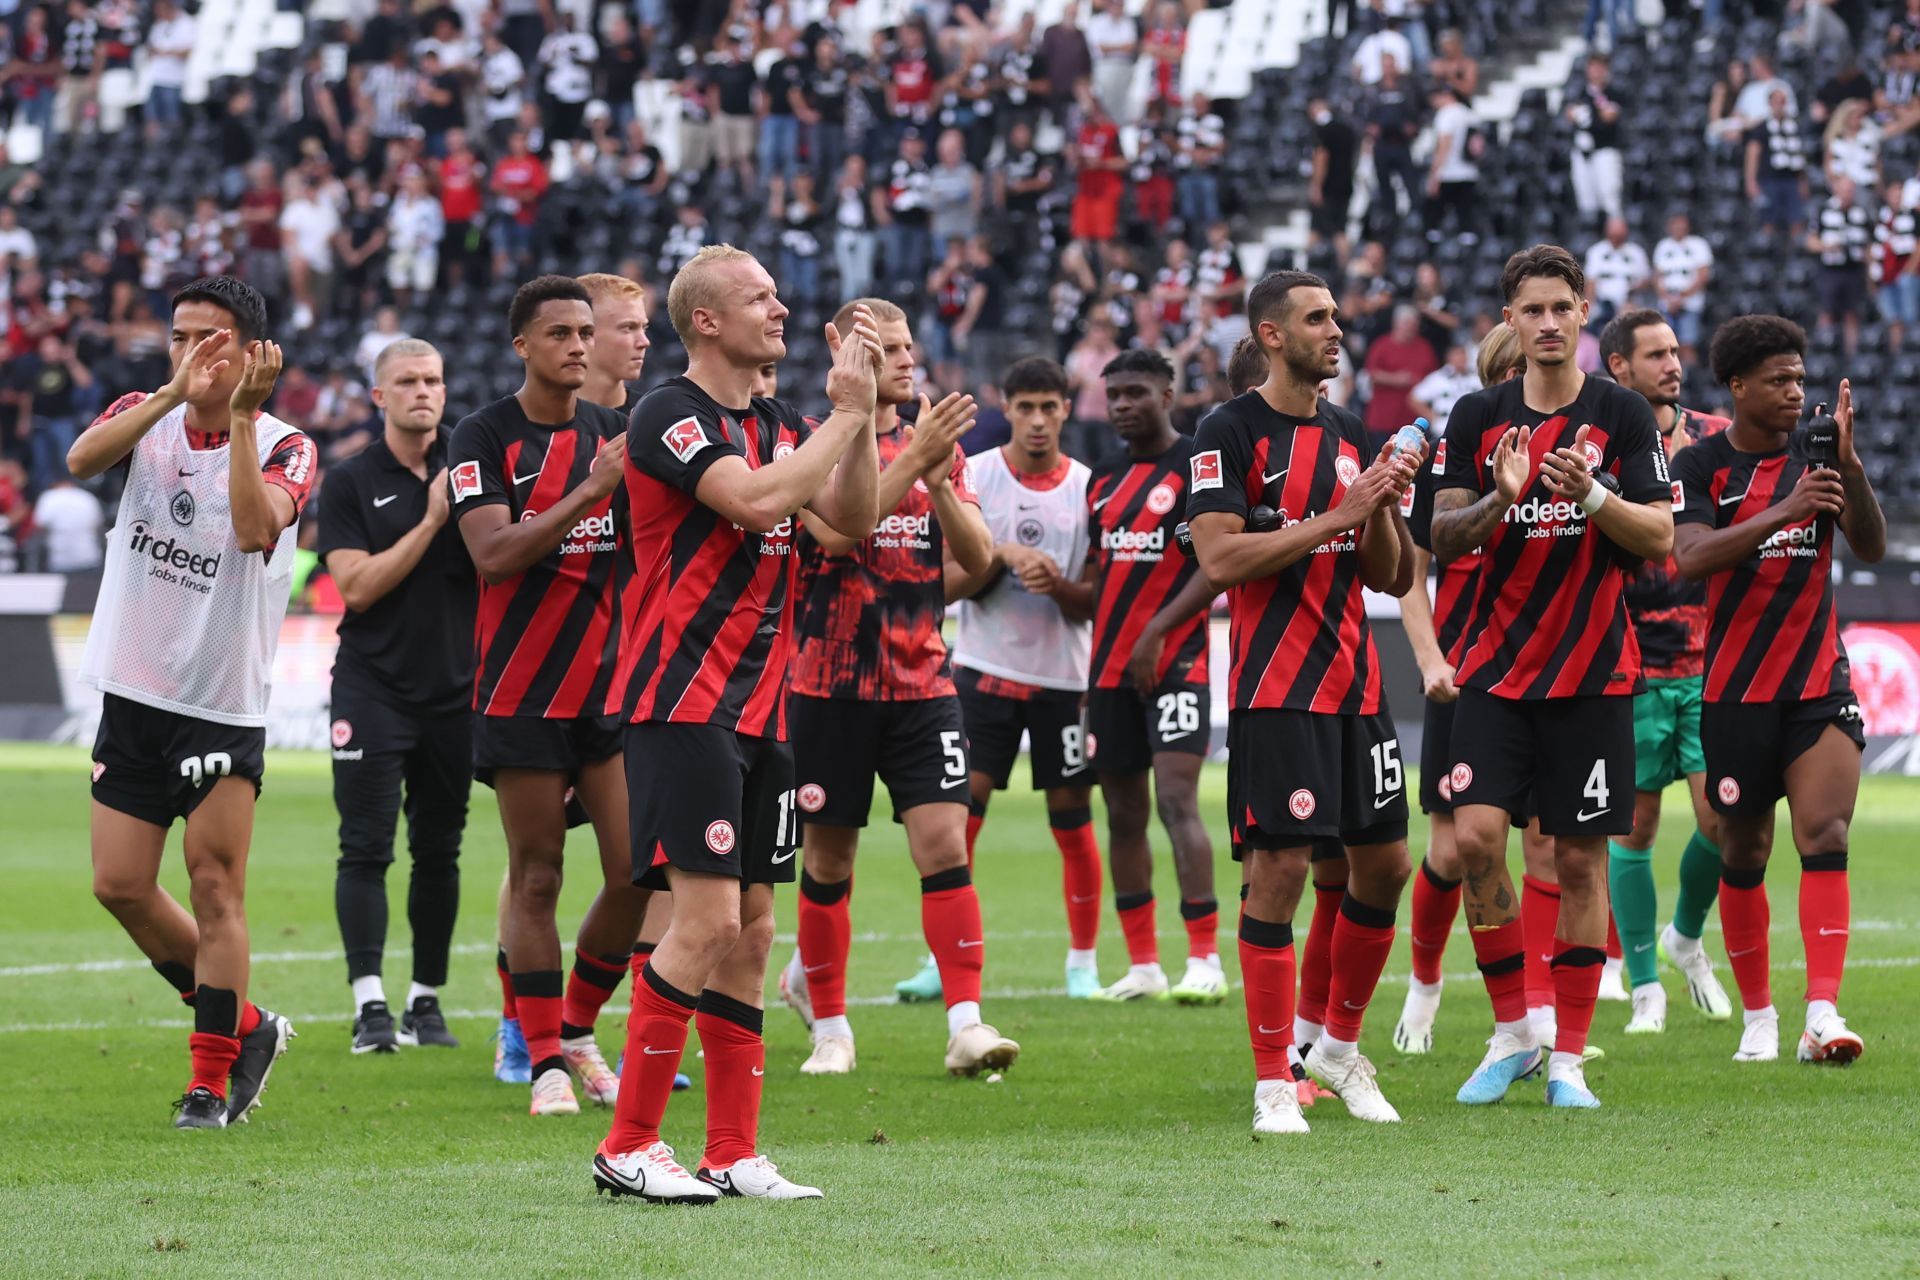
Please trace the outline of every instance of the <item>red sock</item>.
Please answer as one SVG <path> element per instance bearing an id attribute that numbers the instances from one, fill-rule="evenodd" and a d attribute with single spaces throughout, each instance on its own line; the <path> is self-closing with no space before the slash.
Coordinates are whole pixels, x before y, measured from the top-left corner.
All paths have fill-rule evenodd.
<path id="1" fill-rule="evenodd" d="M 1850 924 L 1850 891 L 1844 853 L 1814 856 L 1804 860 L 1800 887 L 1799 914 L 1807 967 L 1806 999 L 1836 1002 L 1843 976 Z M 1838 867 L 1815 867 L 1816 859 L 1837 859 Z"/>
<path id="2" fill-rule="evenodd" d="M 681 1060 L 696 999 L 665 982 L 647 965 L 632 987 L 632 1003 L 613 1125 L 600 1150 L 611 1155 L 643 1149 L 659 1140 L 661 1123 Z"/>
<path id="3" fill-rule="evenodd" d="M 1182 900 L 1180 910 L 1189 940 L 1189 957 L 1195 960 L 1217 960 L 1219 917 L 1217 901 L 1209 898 L 1201 900 Z"/>
<path id="4" fill-rule="evenodd" d="M 240 1053 L 240 1042 L 237 1036 L 196 1032 L 189 1035 L 189 1044 L 192 1073 L 187 1090 L 204 1087 L 223 1100 L 227 1095 L 229 1074 Z"/>
<path id="5" fill-rule="evenodd" d="M 984 823 L 984 814 L 977 814 L 969 812 L 966 822 L 966 833 L 965 837 L 968 867 L 970 871 L 974 864 L 976 839 Z"/>
<path id="6" fill-rule="evenodd" d="M 711 990 L 703 992 L 695 1021 L 704 1048 L 707 1101 L 707 1133 L 701 1166 L 722 1169 L 757 1153 L 757 1129 L 765 1067 L 762 1011 Z"/>
<path id="7" fill-rule="evenodd" d="M 638 981 L 657 944 L 649 942 L 637 942 L 632 950 L 628 963 L 629 970 L 633 980 Z"/>
<path id="8" fill-rule="evenodd" d="M 1524 983 L 1525 941 L 1521 920 L 1517 919 L 1493 928 L 1470 928 L 1470 938 L 1497 1022 L 1519 1022 L 1525 1019 L 1530 1000 Z"/>
<path id="9" fill-rule="evenodd" d="M 253 1002 L 247 1001 L 243 1003 L 236 1032 L 236 1037 L 243 1038 L 258 1028 L 262 1019 L 261 1011 Z"/>
<path id="10" fill-rule="evenodd" d="M 1071 947 L 1076 950 L 1091 950 L 1096 946 L 1101 912 L 1102 869 L 1099 849 L 1088 808 L 1065 812 L 1050 812 L 1052 833 L 1063 859 L 1063 886 Z"/>
<path id="11" fill-rule="evenodd" d="M 534 1077 L 560 1060 L 563 974 L 557 970 L 513 974 L 511 978 L 523 1033 L 527 1043 Z"/>
<path id="12" fill-rule="evenodd" d="M 1765 871 L 1739 872 L 1723 867 L 1719 899 L 1723 936 L 1730 965 L 1741 993 L 1743 1007 L 1748 1010 L 1764 1009 L 1773 1003 L 1770 987 L 1770 951 L 1769 947 L 1770 907 L 1762 877 Z"/>
<path id="13" fill-rule="evenodd" d="M 1291 1081 L 1288 1051 L 1292 1044 L 1295 1009 L 1296 964 L 1290 924 L 1270 923 L 1246 916 L 1243 909 L 1238 944 L 1246 1003 L 1246 1012 L 1257 1081 Z"/>
<path id="14" fill-rule="evenodd" d="M 1442 980 L 1442 960 L 1458 910 L 1461 897 L 1461 881 L 1440 878 L 1424 860 L 1412 886 L 1410 935 L 1413 975 L 1421 983 L 1432 984 Z"/>
<path id="15" fill-rule="evenodd" d="M 1338 909 L 1329 948 L 1331 975 L 1325 1024 L 1327 1034 L 1341 1041 L 1358 1041 L 1363 1019 L 1395 940 L 1395 912 L 1365 904 L 1345 895 Z"/>
<path id="16" fill-rule="evenodd" d="M 921 914 L 924 936 L 940 970 L 945 1005 L 980 1001 L 984 956 L 984 935 L 980 902 L 969 871 L 960 867 L 922 878 Z"/>
<path id="17" fill-rule="evenodd" d="M 1571 943 L 1556 939 L 1555 954 L 1551 964 L 1556 1015 L 1556 1036 L 1553 1052 L 1580 1055 L 1584 1050 L 1593 1017 L 1601 975 L 1606 957 L 1603 949 Z"/>
<path id="18" fill-rule="evenodd" d="M 844 1015 L 847 967 L 850 950 L 850 906 L 851 878 L 834 884 L 815 881 L 803 871 L 798 906 L 798 945 L 815 1019 Z"/>
<path id="19" fill-rule="evenodd" d="M 1524 878 L 1520 919 L 1524 941 L 1524 999 L 1527 1007 L 1551 1006 L 1554 996 L 1554 985 L 1550 969 L 1559 914 L 1560 893 L 1559 886 L 1526 874 Z"/>
<path id="20" fill-rule="evenodd" d="M 1604 954 L 1607 960 L 1624 960 L 1624 952 L 1622 948 L 1614 919 L 1611 910 L 1608 914 L 1608 930 Z"/>
<path id="21" fill-rule="evenodd" d="M 1155 918 L 1155 901 L 1152 894 L 1147 893 L 1117 897 L 1115 903 L 1131 965 L 1156 965 L 1159 960 Z"/>
<path id="22" fill-rule="evenodd" d="M 496 966 L 502 994 L 502 1017 L 506 1019 L 517 1020 L 518 1012 L 507 960 L 503 947 L 497 950 Z"/>
<path id="23" fill-rule="evenodd" d="M 1297 1013 L 1304 1021 L 1325 1025 L 1332 974 L 1332 942 L 1341 901 L 1345 894 L 1345 884 L 1322 885 L 1314 883 L 1315 903 L 1308 936 L 1299 961 L 1300 985 Z"/>
<path id="24" fill-rule="evenodd" d="M 566 983 L 562 1006 L 563 1038 L 570 1038 L 590 1033 L 601 1009 L 626 974 L 631 961 L 630 955 L 608 958 L 594 956 L 576 948 L 573 967 Z"/>

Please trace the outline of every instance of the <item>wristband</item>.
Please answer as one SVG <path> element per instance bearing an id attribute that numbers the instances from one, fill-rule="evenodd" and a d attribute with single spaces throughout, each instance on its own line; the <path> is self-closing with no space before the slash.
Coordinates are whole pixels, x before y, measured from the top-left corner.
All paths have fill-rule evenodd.
<path id="1" fill-rule="evenodd" d="M 1596 481 L 1591 487 L 1589 493 L 1577 503 L 1585 513 L 1591 517 L 1600 509 L 1607 499 L 1608 495 L 1607 489 Z"/>

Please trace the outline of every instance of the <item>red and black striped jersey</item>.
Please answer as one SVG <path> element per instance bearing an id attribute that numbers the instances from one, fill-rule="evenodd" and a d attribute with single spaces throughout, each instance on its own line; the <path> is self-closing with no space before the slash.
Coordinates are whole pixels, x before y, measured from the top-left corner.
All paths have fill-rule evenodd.
<path id="1" fill-rule="evenodd" d="M 498 583 L 481 582 L 475 625 L 476 670 L 473 707 L 484 715 L 565 719 L 602 714 L 618 645 L 615 599 L 627 572 L 618 551 L 618 522 L 613 497 L 596 505 L 569 530 L 561 542 L 526 571 Z M 455 427 L 447 459 L 454 521 L 479 508 L 499 503 L 514 523 L 531 520 L 585 482 L 601 444 L 625 429 L 617 412 L 579 399 L 572 420 L 555 426 L 529 420 L 516 396 L 508 396 L 467 415 Z"/>
<path id="2" fill-rule="evenodd" d="M 786 456 L 805 442 L 813 429 L 787 401 L 755 398 L 742 410 L 723 407 L 687 377 L 675 376 L 643 396 L 631 415 L 625 489 L 631 517 L 632 588 L 623 594 L 619 667 L 606 708 L 635 724 L 650 721 L 714 724 L 745 735 L 786 739 L 785 690 L 791 646 L 796 517 L 787 517 L 765 534 L 745 530 L 698 500 L 694 492 L 707 469 L 725 457 L 739 457 L 753 470 Z"/>
<path id="3" fill-rule="evenodd" d="M 1839 631 L 1832 588 L 1833 520 L 1810 518 L 1789 524 L 1771 536 L 1739 566 L 1712 575 L 1706 581 L 1709 624 L 1705 650 L 1704 700 L 1715 702 L 1763 702 L 1813 699 L 1851 689 L 1849 662 Z M 1763 454 L 1741 452 L 1724 432 L 1681 451 L 1674 460 L 1675 522 L 1721 529 L 1759 518 L 1767 509 L 1787 501 L 1808 468 L 1803 429 L 1790 435 L 1785 449 Z"/>
<path id="4" fill-rule="evenodd" d="M 1437 645 L 1448 661 L 1458 665 L 1459 649 L 1473 601 L 1483 549 L 1477 548 L 1457 559 L 1436 565 L 1436 581 L 1432 589 L 1432 615 Z M 1407 521 L 1413 543 L 1431 553 L 1431 523 L 1435 485 L 1445 466 L 1445 440 L 1436 444 L 1432 459 L 1418 471 L 1414 482 L 1401 496 L 1401 513 Z M 1426 589 L 1426 583 L 1415 583 L 1416 589 Z"/>
<path id="5" fill-rule="evenodd" d="M 798 533 L 800 586 L 790 690 L 805 696 L 873 701 L 912 701 L 955 695 L 949 654 L 941 632 L 945 608 L 942 568 L 943 532 L 924 480 L 916 480 L 899 505 L 881 519 L 874 532 L 845 555 L 828 555 L 803 527 Z M 965 456 L 956 448 L 947 480 L 960 501 L 979 506 L 966 471 Z M 881 467 L 889 466 L 911 440 L 903 428 L 876 437 Z"/>
<path id="6" fill-rule="evenodd" d="M 1194 441 L 1179 435 L 1170 449 L 1157 456 L 1137 459 L 1124 456 L 1095 469 L 1087 490 L 1091 530 L 1090 558 L 1096 575 L 1090 688 L 1128 687 L 1127 666 L 1144 627 L 1199 573 L 1197 562 L 1178 553 L 1174 530 L 1183 521 Z M 1207 615 L 1204 609 L 1168 632 L 1156 673 L 1157 682 L 1175 671 L 1179 680 L 1201 683 L 1207 681 Z"/>
<path id="7" fill-rule="evenodd" d="M 1359 531 L 1353 529 L 1330 540 L 1276 574 L 1229 589 L 1231 653 L 1230 706 L 1234 709 L 1270 708 L 1342 714 L 1379 712 L 1384 706 L 1379 663 L 1365 609 L 1360 574 Z M 1217 406 L 1199 425 L 1189 469 L 1188 517 L 1219 511 L 1243 517 L 1262 502 L 1277 509 L 1283 524 L 1299 523 L 1335 509 L 1372 454 L 1362 419 L 1322 399 L 1313 418 L 1300 418 L 1276 412 L 1256 389 Z"/>
<path id="8" fill-rule="evenodd" d="M 1707 627 L 1706 584 L 1688 580 L 1680 572 L 1671 554 L 1663 564 L 1644 563 L 1627 583 L 1627 607 L 1641 648 L 1644 673 L 1650 679 L 1693 678 L 1702 674 Z M 1671 459 L 1679 450 L 1726 429 L 1730 422 L 1724 418 L 1679 407 L 1674 432 L 1664 438 Z"/>
<path id="9" fill-rule="evenodd" d="M 1618 546 L 1596 530 L 1581 506 L 1550 491 L 1541 477 L 1540 461 L 1553 451 L 1571 445 L 1582 425 L 1589 429 L 1586 452 L 1592 469 L 1615 477 L 1623 500 L 1639 503 L 1671 501 L 1666 455 L 1648 402 L 1636 392 L 1588 375 L 1573 403 L 1546 413 L 1525 404 L 1523 378 L 1472 393 L 1456 403 L 1449 421 L 1434 490 L 1464 489 L 1477 497 L 1495 489 L 1491 460 L 1500 439 L 1510 427 L 1530 428 L 1531 479 L 1487 542 L 1459 659 L 1455 684 L 1517 700 L 1634 693 L 1643 687 L 1640 650 L 1624 604 L 1627 571 Z"/>

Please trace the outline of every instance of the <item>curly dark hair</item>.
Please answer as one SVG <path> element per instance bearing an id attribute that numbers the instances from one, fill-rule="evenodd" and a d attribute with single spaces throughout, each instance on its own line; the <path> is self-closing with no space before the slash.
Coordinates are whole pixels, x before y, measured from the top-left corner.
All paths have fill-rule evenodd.
<path id="1" fill-rule="evenodd" d="M 549 301 L 566 300 L 584 302 L 591 308 L 591 296 L 577 278 L 549 273 L 525 282 L 515 291 L 509 310 L 510 337 L 518 337 L 532 321 L 542 305 Z"/>
<path id="2" fill-rule="evenodd" d="M 1141 349 L 1128 349 L 1109 361 L 1100 372 L 1103 379 L 1120 374 L 1139 374 L 1171 383 L 1175 377 L 1175 371 L 1171 363 L 1157 351 Z"/>
<path id="3" fill-rule="evenodd" d="M 1712 338 L 1709 355 L 1714 378 L 1725 386 L 1734 378 L 1749 375 L 1769 358 L 1785 354 L 1804 356 L 1807 343 L 1805 331 L 1796 323 L 1778 315 L 1752 314 L 1735 317 L 1721 324 Z"/>
<path id="4" fill-rule="evenodd" d="M 227 311 L 231 316 L 238 341 L 243 344 L 264 338 L 267 332 L 267 307 L 263 296 L 250 284 L 232 275 L 219 275 L 195 279 L 173 295 L 171 306 L 175 310 L 187 302 L 202 301 Z"/>

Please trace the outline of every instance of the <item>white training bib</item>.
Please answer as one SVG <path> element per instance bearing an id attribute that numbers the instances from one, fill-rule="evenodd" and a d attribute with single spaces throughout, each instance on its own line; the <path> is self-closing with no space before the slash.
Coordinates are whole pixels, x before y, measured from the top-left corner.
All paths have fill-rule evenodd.
<path id="1" fill-rule="evenodd" d="M 960 667 L 1045 688 L 1078 692 L 1086 690 L 1090 660 L 1091 623 L 1069 621 L 1051 598 L 1030 594 L 1010 571 L 981 597 L 961 602 L 953 662 Z M 1071 459 L 1066 480 L 1044 492 L 1023 485 L 997 448 L 967 459 L 968 473 L 995 544 L 1012 543 L 1035 548 L 1053 559 L 1067 579 L 1080 579 L 1089 548 L 1089 517 L 1085 501 L 1090 469 Z"/>
<path id="2" fill-rule="evenodd" d="M 284 530 L 270 555 L 244 553 L 232 528 L 228 483 L 231 446 L 196 451 L 187 445 L 185 405 L 170 412 L 135 445 L 115 526 L 108 536 L 101 590 L 82 659 L 80 679 L 97 688 L 144 704 L 219 723 L 256 728 L 265 725 L 271 667 L 289 597 L 298 521 Z M 295 427 L 264 413 L 256 421 L 259 468 Z"/>

